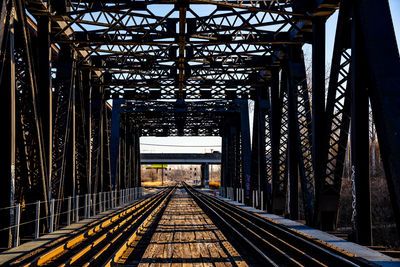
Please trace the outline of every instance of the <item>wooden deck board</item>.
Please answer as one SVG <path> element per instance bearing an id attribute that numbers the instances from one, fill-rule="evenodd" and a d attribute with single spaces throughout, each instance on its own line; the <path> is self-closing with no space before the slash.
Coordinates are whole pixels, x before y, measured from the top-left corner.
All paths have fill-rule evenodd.
<path id="1" fill-rule="evenodd" d="M 206 266 L 216 266 L 218 267 L 240 265 L 238 266 L 247 266 L 238 253 L 228 241 L 221 231 L 216 227 L 210 219 L 184 189 L 178 189 L 172 197 L 158 224 L 157 228 L 151 239 L 150 243 L 145 252 L 139 264 L 140 267 L 149 266 L 169 266 L 173 267 Z"/>

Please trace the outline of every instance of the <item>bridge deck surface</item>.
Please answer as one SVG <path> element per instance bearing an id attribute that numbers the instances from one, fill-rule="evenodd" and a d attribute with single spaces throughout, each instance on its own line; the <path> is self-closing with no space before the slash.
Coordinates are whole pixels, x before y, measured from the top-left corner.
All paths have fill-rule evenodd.
<path id="1" fill-rule="evenodd" d="M 174 194 L 160 220 L 148 246 L 138 266 L 230 266 L 234 265 L 243 266 L 248 266 L 222 233 L 189 195 L 184 189 L 178 189 Z"/>
<path id="2" fill-rule="evenodd" d="M 320 242 L 354 257 L 362 258 L 367 260 L 380 266 L 400 266 L 400 260 L 388 256 L 367 247 L 343 239 L 322 231 L 310 227 L 299 222 L 287 219 L 277 215 L 268 213 L 264 211 L 250 207 L 236 201 L 218 195 L 217 197 L 237 206 L 255 213 L 276 223 L 286 226 L 286 227 Z M 202 192 L 214 195 L 214 191 L 209 189 L 203 189 Z"/>
<path id="3" fill-rule="evenodd" d="M 134 266 L 244 266 L 251 265 L 251 258 L 243 259 L 249 256 L 241 250 L 241 244 L 236 248 L 228 240 L 226 235 L 213 222 L 207 214 L 197 204 L 193 197 L 182 188 L 176 188 L 167 205 L 160 203 L 160 212 L 144 223 L 135 236 L 135 241 L 128 244 L 122 256 L 114 261 L 117 265 Z M 225 198 L 221 198 L 243 209 L 251 211 L 268 220 L 273 221 L 321 243 L 326 244 L 330 247 L 354 257 L 366 259 L 380 266 L 400 266 L 400 261 L 382 254 L 369 248 L 363 247 L 296 222 L 252 208 Z M 49 235 L 44 236 L 35 241 L 24 244 L 17 248 L 0 253 L 0 265 L 5 263 L 16 257 L 29 254 L 33 249 L 38 248 L 38 243 L 55 241 L 55 239 L 68 237 L 72 230 L 66 228 Z M 202 192 L 215 195 L 213 190 L 207 189 Z M 79 224 L 69 226 L 75 229 L 83 226 Z M 232 237 L 228 236 L 233 243 Z M 143 214 L 148 213 L 144 210 Z"/>

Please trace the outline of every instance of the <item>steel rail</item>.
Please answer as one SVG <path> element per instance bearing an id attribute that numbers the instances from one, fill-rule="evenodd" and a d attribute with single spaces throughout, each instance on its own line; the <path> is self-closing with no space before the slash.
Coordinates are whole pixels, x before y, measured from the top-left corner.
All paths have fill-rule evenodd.
<path id="1" fill-rule="evenodd" d="M 97 259 L 113 244 L 121 237 L 123 233 L 130 230 L 139 220 L 141 220 L 148 210 L 151 210 L 154 206 L 158 206 L 159 200 L 165 198 L 164 194 L 161 194 L 146 204 L 142 207 L 136 210 L 129 216 L 122 221 L 118 223 L 112 228 L 107 231 L 103 231 L 103 234 L 94 240 L 90 242 L 83 248 L 75 248 L 73 255 L 70 255 L 67 260 L 62 263 L 56 265 L 63 266 L 67 266 L 73 264 L 77 264 L 77 262 L 83 258 L 88 257 L 87 254 L 93 253 L 94 249 L 100 249 L 95 254 L 95 255 L 90 258 L 92 261 Z M 104 243 L 112 238 L 112 240 L 104 245 Z M 84 264 L 78 264 L 83 266 Z"/>
<path id="2" fill-rule="evenodd" d="M 123 215 L 123 212 L 130 210 L 134 206 L 140 205 L 140 204 L 148 199 L 139 199 L 133 203 L 120 209 L 114 211 L 100 219 L 89 223 L 81 228 L 78 229 L 69 234 L 74 237 L 91 234 L 93 230 L 97 231 L 101 227 L 105 226 L 109 220 L 115 221 L 117 217 Z M 55 241 L 40 247 L 32 251 L 30 251 L 28 256 L 26 255 L 14 259 L 7 264 L 11 265 L 21 265 L 36 256 L 40 254 L 45 253 L 49 249 L 53 248 L 63 242 L 67 242 L 72 241 L 70 237 L 65 236 Z"/>
<path id="3" fill-rule="evenodd" d="M 120 237 L 122 232 L 130 227 L 122 228 L 125 224 L 135 224 L 136 219 L 140 219 L 142 215 L 137 217 L 138 213 L 146 214 L 147 210 L 152 209 L 159 201 L 165 197 L 170 189 L 166 189 L 161 192 L 146 199 L 137 205 L 135 205 L 128 210 L 123 211 L 112 218 L 114 220 L 106 220 L 107 226 L 103 224 L 95 230 L 92 227 L 90 237 L 88 232 L 84 235 L 77 236 L 68 242 L 60 245 L 40 256 L 25 266 L 29 266 L 54 265 L 54 264 L 63 266 L 73 264 L 77 264 L 83 257 L 88 258 L 87 254 L 96 253 L 97 258 L 105 252 L 105 247 L 108 248 L 111 243 L 115 242 L 116 237 L 109 244 L 103 244 L 116 236 Z M 100 249 L 100 253 L 96 250 L 100 245 L 104 245 L 102 249 Z M 69 258 L 66 261 L 65 258 Z"/>
<path id="4" fill-rule="evenodd" d="M 152 195 L 147 198 L 139 200 L 121 209 L 117 210 L 106 216 L 89 224 L 81 229 L 70 234 L 71 237 L 61 238 L 59 242 L 53 242 L 45 248 L 41 247 L 35 249 L 39 252 L 34 251 L 30 252 L 30 257 L 23 256 L 14 260 L 9 263 L 10 265 L 27 266 L 38 266 L 46 264 L 48 261 L 61 256 L 68 250 L 76 247 L 85 242 L 94 238 L 102 233 L 111 229 L 115 224 L 119 224 L 128 218 L 139 209 L 158 198 L 167 192 L 168 188 L 156 194 Z"/>
<path id="5" fill-rule="evenodd" d="M 281 225 L 276 224 L 268 220 L 234 205 L 228 203 L 212 196 L 209 196 L 185 185 L 185 187 L 203 209 L 208 210 L 211 215 L 222 223 L 231 233 L 241 233 L 238 236 L 247 246 L 262 257 L 267 265 L 279 265 L 286 264 L 302 266 L 330 266 L 339 264 L 345 266 L 371 266 L 373 264 L 351 256 L 319 243 L 315 243 L 315 240 L 299 234 Z M 265 261 L 263 254 L 268 256 L 268 260 Z"/>
<path id="6" fill-rule="evenodd" d="M 135 240 L 138 236 L 140 232 L 144 230 L 144 226 L 158 215 L 163 207 L 165 207 L 167 202 L 170 198 L 170 197 L 173 193 L 175 191 L 176 187 L 175 186 L 174 190 L 171 190 L 165 199 L 157 206 L 155 210 L 152 211 L 150 215 L 148 215 L 144 221 L 139 225 L 119 248 L 119 249 L 115 251 L 111 257 L 108 260 L 104 266 L 110 267 L 113 266 L 118 263 L 118 262 L 126 252 L 128 249 L 132 249 L 132 247 L 134 247 Z"/>
<path id="7" fill-rule="evenodd" d="M 159 211 L 169 199 L 170 195 L 174 192 L 175 188 L 165 191 L 153 201 L 133 214 L 123 229 L 121 224 L 114 227 L 112 232 L 110 231 L 106 233 L 95 241 L 88 245 L 82 250 L 76 249 L 77 252 L 70 258 L 58 266 L 68 266 L 72 264 L 82 266 L 87 266 L 92 265 L 96 266 L 104 263 L 104 259 L 110 263 L 110 259 L 106 253 L 112 254 L 111 258 L 121 250 L 121 247 L 125 247 L 126 242 L 126 236 L 129 236 L 128 241 L 131 236 L 136 234 L 143 224 L 151 219 L 155 213 Z M 117 250 L 114 249 L 118 246 Z M 118 233 L 117 230 L 121 230 Z"/>

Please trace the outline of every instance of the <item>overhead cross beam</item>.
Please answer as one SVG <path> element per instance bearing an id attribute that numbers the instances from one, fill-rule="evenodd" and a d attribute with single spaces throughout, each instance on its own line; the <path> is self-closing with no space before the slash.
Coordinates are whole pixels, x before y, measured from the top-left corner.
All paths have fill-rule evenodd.
<path id="1" fill-rule="evenodd" d="M 93 69 L 111 77 L 105 86 L 118 88 L 110 93 L 110 97 L 121 97 L 125 88 L 130 89 L 148 85 L 121 84 L 120 79 L 141 80 L 151 79 L 157 84 L 165 83 L 171 85 L 172 95 L 166 96 L 162 94 L 160 98 L 196 98 L 189 87 L 201 81 L 206 83 L 217 80 L 225 81 L 235 87 L 239 86 L 234 82 L 250 81 L 249 76 L 252 72 L 262 70 L 274 61 L 280 61 L 274 53 L 283 49 L 284 45 L 301 44 L 312 41 L 310 32 L 311 16 L 302 12 L 296 12 L 289 1 L 267 1 L 259 2 L 243 1 L 239 2 L 233 1 L 151 1 L 144 3 L 133 1 L 74 1 L 68 0 L 66 8 L 50 17 L 60 27 L 52 34 L 52 40 L 59 44 L 71 44 L 74 49 L 83 53 L 83 60 L 98 57 L 105 64 L 85 64 Z M 199 14 L 199 9 L 204 7 L 211 9 L 208 15 Z M 223 84 L 214 88 L 223 96 Z M 237 91 L 236 96 L 249 94 Z M 153 10 L 152 5 L 164 6 Z M 40 15 L 40 11 L 36 9 L 34 14 Z M 157 75 L 156 70 L 165 70 Z"/>

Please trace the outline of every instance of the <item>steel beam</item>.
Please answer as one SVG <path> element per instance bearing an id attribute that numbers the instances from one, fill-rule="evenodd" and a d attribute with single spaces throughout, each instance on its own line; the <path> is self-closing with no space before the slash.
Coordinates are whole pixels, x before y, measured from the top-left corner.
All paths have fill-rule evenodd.
<path id="1" fill-rule="evenodd" d="M 315 220 L 314 225 L 323 229 L 328 230 L 333 228 L 333 221 L 335 218 L 332 213 L 328 210 L 332 203 L 330 203 L 330 199 L 326 197 L 321 192 L 323 181 L 323 167 L 324 145 L 323 140 L 325 125 L 325 41 L 325 17 L 316 17 L 313 21 L 313 34 L 314 38 L 312 48 L 312 130 L 312 153 L 314 172 L 316 198 L 315 203 Z"/>
<path id="2" fill-rule="evenodd" d="M 9 77 L 3 76 L 2 83 L 2 88 L 9 88 L 9 90 L 2 90 L 4 95 L 8 101 L 6 101 L 6 110 L 3 110 L 7 116 L 7 125 L 10 129 L 9 134 L 7 137 L 7 154 L 5 162 L 7 167 L 4 169 L 9 176 L 6 184 L 8 185 L 4 194 L 4 196 L 8 196 L 8 199 L 2 199 L 2 205 L 11 207 L 15 205 L 15 198 L 16 170 L 16 81 L 17 83 L 15 64 L 15 23 L 14 16 L 11 16 L 9 24 L 9 32 L 4 33 L 9 36 L 5 38 L 9 39 L 9 44 L 4 47 L 9 49 L 1 52 L 7 55 L 7 64 L 2 65 L 5 69 L 4 74 L 9 74 Z M 4 228 L 8 225 L 14 225 L 15 216 L 14 209 L 10 209 L 9 212 L 4 214 L 7 219 Z M 8 234 L 8 244 L 2 244 L 11 249 L 14 239 L 16 238 L 14 229 L 9 229 Z M 2 240 L 7 240 L 6 238 Z"/>
<path id="3" fill-rule="evenodd" d="M 350 70 L 351 76 L 351 162 L 352 166 L 351 175 L 352 182 L 354 183 L 353 200 L 355 203 L 355 209 L 353 214 L 354 218 L 356 242 L 363 245 L 372 245 L 372 231 L 371 208 L 370 183 L 369 174 L 369 104 L 367 86 L 368 82 L 368 71 L 365 67 L 366 63 L 363 43 L 360 34 L 358 14 L 354 14 L 352 29 L 352 51 L 351 68 Z"/>
<path id="4" fill-rule="evenodd" d="M 119 170 L 118 165 L 119 167 L 120 139 L 121 109 L 121 105 L 125 103 L 125 100 L 118 99 L 114 99 L 112 103 L 112 108 L 111 131 L 110 143 L 111 175 L 111 189 L 113 190 L 117 189 L 116 184 L 119 179 Z"/>
<path id="5" fill-rule="evenodd" d="M 273 138 L 276 138 L 276 143 L 272 144 L 272 156 L 277 155 L 276 161 L 272 164 L 276 170 L 275 180 L 273 177 L 272 192 L 272 212 L 273 212 L 284 216 L 287 198 L 288 159 L 287 161 L 288 152 L 287 148 L 288 142 L 288 89 L 288 84 L 287 71 L 283 69 L 280 73 L 280 79 L 276 82 L 280 85 L 277 97 L 275 94 L 271 97 L 271 101 L 276 101 L 277 106 L 272 108 L 272 110 L 276 109 L 277 113 L 272 112 L 272 128 Z"/>
<path id="6" fill-rule="evenodd" d="M 209 172 L 209 163 L 205 163 L 204 166 L 204 176 L 205 184 L 205 188 L 209 188 L 209 182 L 210 178 L 209 175 L 210 177 Z"/>
<path id="7" fill-rule="evenodd" d="M 280 73 L 280 69 L 276 67 L 271 69 L 271 123 L 270 127 L 271 145 L 271 166 L 272 194 L 269 198 L 268 196 L 269 202 L 267 205 L 267 209 L 269 212 L 273 212 L 273 206 L 275 194 L 278 186 L 279 176 L 279 150 L 280 128 L 280 116 L 281 116 L 279 95 Z"/>
<path id="8" fill-rule="evenodd" d="M 400 142 L 399 133 L 400 135 L 400 65 L 399 54 L 390 13 L 390 9 L 388 1 L 370 0 L 356 0 L 355 13 L 360 27 L 362 42 L 367 60 L 367 67 L 371 83 L 368 85 L 368 91 L 371 96 L 371 101 L 374 120 L 376 127 L 382 158 L 396 222 L 398 231 L 400 233 Z"/>
<path id="9" fill-rule="evenodd" d="M 229 165 L 228 158 L 228 133 L 226 125 L 223 126 L 223 127 L 221 139 L 221 187 L 224 188 L 231 187 L 231 182 L 228 175 L 228 163 Z"/>
<path id="10" fill-rule="evenodd" d="M 53 130 L 53 94 L 52 90 L 51 63 L 52 59 L 50 33 L 51 35 L 51 22 L 48 16 L 40 16 L 37 20 L 38 24 L 37 25 L 37 67 L 38 87 L 40 106 L 40 117 L 42 118 L 43 136 L 45 153 L 44 153 L 48 168 L 48 172 L 47 176 L 50 177 L 52 170 L 52 144 L 53 136 L 52 138 Z"/>
<path id="11" fill-rule="evenodd" d="M 245 203 L 249 204 L 251 199 L 250 185 L 251 183 L 251 159 L 250 130 L 249 119 L 248 100 L 240 100 L 240 137 L 241 153 L 242 183 L 241 187 L 244 191 Z"/>
<path id="12" fill-rule="evenodd" d="M 55 106 L 53 134 L 52 173 L 49 182 L 49 198 L 59 198 L 63 195 L 64 191 L 65 172 L 67 168 L 67 156 L 67 152 L 70 134 L 70 125 L 72 118 L 72 99 L 73 87 L 75 87 L 75 66 L 74 53 L 70 47 L 61 47 L 59 58 L 57 65 L 57 73 L 55 82 L 54 99 Z"/>
<path id="13" fill-rule="evenodd" d="M 140 154 L 140 136 L 138 132 L 139 131 L 135 131 L 135 149 L 136 157 L 135 155 L 136 163 L 136 172 L 137 186 L 140 187 L 141 187 L 141 171 Z"/>
<path id="14" fill-rule="evenodd" d="M 289 214 L 288 215 L 290 219 L 297 220 L 298 218 L 298 195 L 299 187 L 298 189 L 299 179 L 299 152 L 298 150 L 299 146 L 298 141 L 297 120 L 297 89 L 298 85 L 296 80 L 296 77 L 293 72 L 293 67 L 291 68 L 287 67 L 288 77 L 289 81 L 289 85 L 287 89 L 288 103 L 288 135 L 287 152 L 288 186 L 288 191 L 287 202 Z M 290 57 L 289 61 L 294 59 L 296 57 L 295 53 L 298 51 L 291 51 L 296 49 L 291 47 L 289 53 Z"/>
<path id="15" fill-rule="evenodd" d="M 322 195 L 330 200 L 327 208 L 331 211 L 333 219 L 330 223 L 332 228 L 336 228 L 336 220 L 338 212 L 344 163 L 348 141 L 350 118 L 350 94 L 351 76 L 349 72 L 350 68 L 351 52 L 351 27 L 352 19 L 350 15 L 351 11 L 351 5 L 350 1 L 342 1 L 338 17 L 332 60 L 329 82 L 325 115 L 326 125 L 324 140 L 324 165 L 323 167 L 324 171 L 322 179 L 318 185 L 320 189 L 316 193 L 316 198 Z M 316 203 L 315 213 L 316 223 L 318 216 L 318 203 Z"/>
<path id="16" fill-rule="evenodd" d="M 23 135 L 26 160 L 30 162 L 27 165 L 30 177 L 22 177 L 29 179 L 32 186 L 25 195 L 27 200 L 36 198 L 36 190 L 41 190 L 45 201 L 47 200 L 47 171 L 46 162 L 44 154 L 44 148 L 41 117 L 40 117 L 38 92 L 36 74 L 36 67 L 32 49 L 33 45 L 25 12 L 25 1 L 17 0 L 12 3 L 15 4 L 15 13 L 18 29 L 19 43 L 18 45 L 19 51 L 17 56 L 21 58 L 16 63 L 19 67 L 19 76 L 21 88 L 18 91 L 23 98 L 19 100 L 23 103 L 24 108 L 20 109 L 21 119 L 25 131 Z"/>
<path id="17" fill-rule="evenodd" d="M 228 127 L 227 146 L 227 163 L 228 161 L 227 170 L 227 175 L 229 180 L 227 183 L 230 187 L 239 188 L 241 187 L 239 174 L 240 172 L 238 170 L 240 165 L 238 164 L 240 159 L 238 151 L 239 151 L 238 136 L 238 127 L 236 118 L 233 116 L 229 116 L 228 121 L 227 129 Z"/>
<path id="18" fill-rule="evenodd" d="M 292 198 L 290 195 L 289 199 L 293 199 L 293 213 L 297 215 L 296 207 L 298 187 L 296 181 L 297 172 L 300 177 L 304 213 L 307 225 L 312 223 L 314 200 L 314 183 L 312 159 L 311 114 L 311 109 L 309 99 L 309 93 L 306 80 L 306 72 L 302 48 L 299 46 L 289 48 L 288 59 L 288 66 L 287 66 L 289 81 L 288 95 L 289 105 L 289 135 L 288 150 L 289 154 L 288 161 L 290 188 L 289 193 L 294 195 Z M 293 178 L 293 182 L 290 181 L 290 174 Z"/>
<path id="19" fill-rule="evenodd" d="M 260 181 L 261 177 L 259 166 L 260 168 L 260 157 L 259 159 L 261 147 L 260 147 L 259 141 L 260 143 L 260 130 L 259 132 L 260 124 L 260 123 L 259 100 L 257 96 L 253 101 L 254 101 L 253 116 L 253 123 L 252 142 L 252 146 L 251 153 L 252 151 L 251 171 L 251 175 L 253 178 L 250 185 L 251 191 L 258 190 L 260 190 Z M 265 145 L 264 148 L 265 150 Z"/>
<path id="20" fill-rule="evenodd" d="M 266 170 L 266 143 L 265 145 L 266 137 L 266 121 L 267 109 L 269 109 L 268 93 L 269 89 L 265 84 L 255 87 L 254 106 L 253 128 L 252 155 L 252 178 L 251 189 L 256 190 L 260 192 L 263 191 L 266 195 L 267 188 L 267 184 L 268 180 Z"/>

